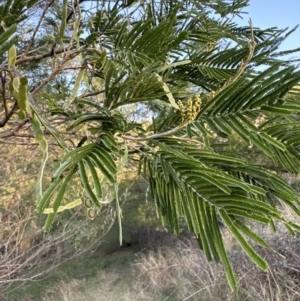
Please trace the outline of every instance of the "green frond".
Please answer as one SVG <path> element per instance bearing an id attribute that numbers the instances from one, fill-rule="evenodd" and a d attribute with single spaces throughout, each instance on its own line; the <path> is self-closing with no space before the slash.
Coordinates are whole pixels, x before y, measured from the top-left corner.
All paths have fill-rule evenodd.
<path id="1" fill-rule="evenodd" d="M 152 159 L 148 158 L 150 188 L 158 210 L 158 215 L 164 223 L 167 221 L 174 233 L 178 233 L 178 218 L 183 215 L 190 231 L 194 232 L 202 249 L 208 260 L 221 259 L 224 264 L 230 265 L 227 256 L 224 252 L 224 242 L 216 232 L 220 225 L 212 226 L 210 212 L 216 212 L 220 215 L 225 224 L 235 237 L 252 261 L 259 267 L 264 270 L 268 268 L 267 264 L 250 245 L 246 238 L 264 247 L 269 247 L 262 237 L 258 235 L 245 225 L 244 219 L 250 219 L 256 222 L 271 226 L 273 226 L 273 219 L 286 223 L 274 204 L 268 202 L 268 195 L 279 196 L 295 213 L 300 214 L 298 207 L 297 196 L 293 190 L 286 182 L 276 175 L 261 167 L 252 166 L 248 160 L 241 159 L 234 156 L 230 156 L 228 152 L 224 155 L 216 152 L 211 149 L 201 149 L 179 138 L 161 138 L 151 142 L 160 148 Z M 229 268 L 227 275 L 230 281 L 234 282 Z"/>
<path id="2" fill-rule="evenodd" d="M 47 231 L 51 227 L 53 220 L 60 205 L 62 201 L 62 199 L 65 193 L 66 189 L 76 170 L 76 167 L 75 167 L 71 170 L 70 170 L 68 174 L 65 178 L 62 184 L 59 188 L 55 198 L 53 202 L 52 209 L 53 207 L 53 213 L 51 213 L 48 215 L 44 225 L 44 227 Z"/>
<path id="3" fill-rule="evenodd" d="M 116 143 L 110 135 L 106 134 L 97 142 L 79 146 L 73 150 L 68 152 L 62 159 L 61 164 L 53 175 L 53 182 L 45 192 L 42 198 L 37 202 L 37 211 L 40 216 L 43 212 L 43 211 L 49 204 L 53 195 L 57 192 L 52 205 L 53 209 L 53 213 L 49 214 L 45 224 L 45 228 L 49 229 L 54 219 L 56 212 L 64 197 L 67 186 L 78 170 L 81 182 L 86 194 L 92 202 L 94 206 L 101 208 L 103 186 L 106 181 L 115 184 L 117 180 L 117 174 L 118 170 L 115 161 L 115 156 L 120 157 L 123 155 L 123 151 L 120 151 Z M 63 176 L 67 173 L 66 177 Z"/>
<path id="4" fill-rule="evenodd" d="M 258 267 L 265 271 L 268 269 L 268 265 L 266 261 L 252 248 L 242 235 L 236 226 L 234 222 L 228 215 L 224 209 L 219 209 L 219 213 L 228 228 L 235 237 L 249 257 Z M 262 239 L 257 239 L 257 238 L 252 231 L 252 234 L 249 230 L 245 231 L 247 229 L 243 228 L 243 231 L 247 233 L 248 236 L 250 234 L 252 238 L 255 237 L 257 242 L 258 240 L 260 243 L 264 243 Z"/>

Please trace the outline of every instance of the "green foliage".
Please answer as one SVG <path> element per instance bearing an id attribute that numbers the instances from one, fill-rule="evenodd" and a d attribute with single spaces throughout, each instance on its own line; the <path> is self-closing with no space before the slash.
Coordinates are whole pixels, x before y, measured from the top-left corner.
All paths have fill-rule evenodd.
<path id="1" fill-rule="evenodd" d="M 1 1 L 0 4 L 0 21 L 1 25 L 5 24 L 6 26 L 10 26 L 16 23 L 18 23 L 24 20 L 29 16 L 27 14 L 26 16 L 26 11 L 36 4 L 39 0 L 8 0 L 6 1 Z"/>
<path id="2" fill-rule="evenodd" d="M 16 35 L 15 34 L 17 28 L 16 24 L 11 25 L 10 27 L 6 29 L 6 26 L 2 24 L 2 28 L 3 26 L 5 29 L 5 30 L 0 36 L 0 56 L 1 56 L 7 51 L 11 48 L 13 48 L 18 39 Z M 16 54 L 14 52 L 13 56 L 12 61 L 15 61 L 16 57 L 15 59 Z"/>
<path id="3" fill-rule="evenodd" d="M 108 4 L 104 1 L 97 9 L 91 8 L 85 13 L 80 4 L 70 9 L 65 0 L 46 7 L 40 15 L 40 23 L 34 23 L 35 30 L 28 45 L 18 44 L 15 37 L 16 25 L 4 20 L 6 28 L 0 35 L 0 40 L 8 40 L 0 46 L 4 69 L 11 67 L 6 82 L 13 86 L 12 99 L 18 101 L 10 107 L 18 106 L 24 119 L 25 110 L 44 155 L 44 159 L 38 178 L 37 211 L 40 216 L 50 204 L 54 211 L 48 215 L 45 227 L 50 228 L 72 179 L 79 175 L 85 195 L 100 213 L 107 202 L 102 194 L 108 184 L 114 188 L 115 212 L 121 226 L 122 217 L 117 188 L 120 181 L 119 171 L 126 165 L 139 162 L 138 170 L 148 182 L 161 221 L 168 224 L 175 234 L 180 230 L 179 219 L 183 217 L 190 231 L 194 233 L 207 259 L 220 261 L 225 265 L 230 286 L 234 290 L 237 284 L 231 265 L 225 250 L 220 221 L 228 228 L 253 262 L 264 271 L 268 266 L 250 244 L 249 240 L 268 248 L 264 240 L 247 226 L 247 219 L 275 228 L 277 222 L 283 223 L 292 234 L 299 230 L 299 225 L 285 219 L 280 213 L 279 204 L 285 204 L 300 216 L 299 195 L 279 176 L 273 172 L 271 167 L 294 173 L 299 173 L 299 147 L 300 135 L 298 94 L 290 93 L 300 82 L 300 72 L 292 63 L 280 57 L 294 52 L 276 52 L 281 42 L 292 32 L 275 28 L 263 29 L 253 28 L 252 23 L 243 27 L 237 25 L 231 15 L 238 15 L 249 1 L 149 1 Z M 42 193 L 42 176 L 48 155 L 45 135 L 65 152 L 48 188 Z M 25 17 L 25 8 L 39 8 L 35 1 L 22 1 L 14 0 L 1 7 L 0 14 L 2 18 L 9 11 L 16 15 L 15 22 L 20 23 Z M 271 163 L 269 168 L 252 161 L 230 144 L 233 139 L 245 147 L 251 147 L 260 154 L 260 159 Z M 124 112 L 132 103 L 141 113 L 136 120 L 130 120 Z M 6 122 L 15 114 L 8 115 L 6 99 L 4 99 Z M 20 74 L 19 68 L 27 74 L 29 87 Z M 16 88 L 15 78 L 22 78 L 21 86 Z M 211 12 L 218 13 L 216 18 L 211 18 Z M 5 53 L 10 50 L 7 61 Z M 61 23 L 60 30 L 55 27 Z"/>

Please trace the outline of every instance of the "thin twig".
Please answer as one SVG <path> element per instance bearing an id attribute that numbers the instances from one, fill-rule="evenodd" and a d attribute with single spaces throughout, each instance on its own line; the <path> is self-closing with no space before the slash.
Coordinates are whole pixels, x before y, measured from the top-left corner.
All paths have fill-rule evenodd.
<path id="1" fill-rule="evenodd" d="M 18 105 L 16 101 L 11 109 L 6 115 L 3 119 L 4 120 L 0 121 L 0 127 L 4 127 L 9 120 L 10 118 L 15 112 L 18 106 Z"/>
<path id="2" fill-rule="evenodd" d="M 55 50 L 51 49 L 51 50 L 43 54 L 36 55 L 34 56 L 29 56 L 21 57 L 16 61 L 16 65 L 19 65 L 23 63 L 33 61 L 40 60 L 46 58 L 51 57 L 55 55 L 60 54 L 65 52 L 65 48 L 63 46 L 62 48 L 56 49 Z M 78 50 L 76 51 L 78 52 L 86 50 L 83 48 Z M 72 49 L 75 49 L 76 47 L 76 45 L 72 45 Z"/>
<path id="3" fill-rule="evenodd" d="M 26 57 L 31 47 L 34 42 L 35 37 L 39 29 L 43 19 L 49 7 L 53 4 L 55 0 L 52 0 L 48 3 L 47 3 L 44 9 L 39 21 L 31 38 L 27 46 L 25 52 L 21 55 L 25 57 Z"/>
<path id="4" fill-rule="evenodd" d="M 246 58 L 242 60 L 241 64 L 237 71 L 237 72 L 234 77 L 230 79 L 221 87 L 216 91 L 212 91 L 212 92 L 208 94 L 208 100 L 209 100 L 215 97 L 232 84 L 237 81 L 244 72 L 251 60 L 253 56 L 256 45 L 253 29 L 251 18 L 249 22 L 251 33 L 251 37 L 250 35 L 251 40 L 249 42 L 249 50 L 248 54 Z M 214 104 L 211 105 L 214 106 Z"/>
<path id="5" fill-rule="evenodd" d="M 178 126 L 168 131 L 151 135 L 144 137 L 135 137 L 123 135 L 121 135 L 122 138 L 126 140 L 138 141 L 142 141 L 154 139 L 163 137 L 168 136 L 177 132 L 183 128 L 184 128 L 185 124 L 184 126 Z"/>
<path id="6" fill-rule="evenodd" d="M 20 135 L 15 134 L 30 120 L 28 119 L 26 119 L 24 120 L 15 127 L 14 129 L 0 132 L 0 138 L 7 138 L 13 136 L 22 136 Z"/>
<path id="7" fill-rule="evenodd" d="M 39 146 L 39 143 L 34 143 L 22 142 L 18 142 L 2 141 L 0 139 L 0 144 L 4 144 L 7 145 L 5 144 L 16 145 L 20 145 L 31 146 L 29 147 L 34 146 Z M 61 147 L 56 143 L 48 143 L 48 145 L 55 146 Z"/>
<path id="8" fill-rule="evenodd" d="M 101 91 L 96 91 L 91 93 L 87 93 L 85 92 L 80 95 L 79 98 L 84 98 L 92 96 L 94 96 L 105 93 L 105 90 L 99 90 Z"/>
<path id="9" fill-rule="evenodd" d="M 4 73 L 4 77 L 1 71 L 0 76 L 2 87 L 2 96 L 5 113 L 5 116 L 9 115 L 8 114 L 8 110 L 6 100 L 5 88 L 6 80 L 5 81 L 6 77 L 5 72 Z"/>
<path id="10" fill-rule="evenodd" d="M 63 70 L 62 65 L 61 65 L 55 69 L 44 81 L 31 92 L 31 94 L 34 98 L 34 95 L 38 93 L 41 89 L 53 79 L 57 74 L 58 73 L 62 70 Z"/>

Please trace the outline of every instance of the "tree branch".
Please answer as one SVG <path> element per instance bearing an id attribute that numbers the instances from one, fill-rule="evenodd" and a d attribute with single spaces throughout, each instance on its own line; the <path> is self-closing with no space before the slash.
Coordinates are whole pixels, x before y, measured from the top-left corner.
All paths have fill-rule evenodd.
<path id="1" fill-rule="evenodd" d="M 4 127 L 9 120 L 10 118 L 15 112 L 18 106 L 17 102 L 16 101 L 10 111 L 6 113 L 5 118 L 4 116 L 3 120 L 0 121 L 0 127 Z M 1 134 L 0 132 L 0 136 L 1 138 Z"/>
<path id="2" fill-rule="evenodd" d="M 67 48 L 61 48 L 54 50 L 52 49 L 48 52 L 43 54 L 27 57 L 29 56 L 21 57 L 20 55 L 20 58 L 16 60 L 16 65 L 19 65 L 23 63 L 32 61 L 39 60 L 50 57 L 55 56 L 53 55 L 64 53 L 66 49 Z M 73 45 L 71 48 L 71 50 L 76 48 L 76 45 Z M 81 50 L 77 50 L 78 53 L 84 50 L 83 47 Z"/>
<path id="3" fill-rule="evenodd" d="M 28 118 L 24 120 L 20 123 L 13 129 L 12 130 L 8 130 L 0 132 L 0 139 L 2 138 L 6 138 L 14 136 L 21 136 L 16 134 L 29 120 Z"/>

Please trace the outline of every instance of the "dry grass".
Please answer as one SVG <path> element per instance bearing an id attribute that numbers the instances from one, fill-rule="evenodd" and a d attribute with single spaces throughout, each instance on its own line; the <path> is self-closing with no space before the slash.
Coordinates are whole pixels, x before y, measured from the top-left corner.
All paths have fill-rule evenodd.
<path id="1" fill-rule="evenodd" d="M 178 238 L 171 234 L 163 231 L 157 231 L 144 228 L 141 232 L 141 250 L 135 254 L 135 261 L 130 265 L 121 266 L 117 264 L 111 268 L 99 271 L 96 277 L 85 280 L 77 280 L 71 279 L 68 283 L 62 282 L 46 294 L 42 301 L 56 300 L 61 301 L 94 301 L 103 300 L 107 301 L 120 300 L 127 301 L 131 300 L 140 301 L 211 301 L 215 300 L 220 301 L 300 301 L 300 239 L 292 237 L 279 229 L 278 233 L 271 236 L 262 228 L 271 247 L 278 252 L 257 248 L 258 252 L 270 263 L 270 270 L 266 273 L 254 267 L 253 263 L 249 261 L 232 239 L 228 237 L 227 242 L 231 249 L 230 256 L 236 272 L 239 278 L 239 289 L 236 293 L 231 292 L 227 284 L 224 270 L 221 264 L 207 262 L 193 238 L 185 233 Z"/>
<path id="2" fill-rule="evenodd" d="M 200 296 L 202 300 L 225 300 L 223 296 L 228 296 L 230 292 L 225 279 L 223 267 L 219 264 L 207 262 L 199 249 L 192 240 L 185 238 L 181 238 L 176 244 L 171 247 L 159 247 L 156 251 L 150 250 L 139 254 L 133 268 L 137 271 L 137 280 L 134 285 L 135 290 L 139 292 L 137 300 L 193 300 L 199 300 Z M 151 292 L 150 298 L 146 297 Z"/>
<path id="3" fill-rule="evenodd" d="M 59 301 L 106 301 L 110 300 L 127 301 L 131 301 L 136 299 L 137 293 L 131 288 L 130 283 L 127 283 L 128 275 L 123 273 L 122 271 L 114 270 L 109 271 L 101 271 L 92 279 L 87 280 L 83 279 L 79 280 L 73 279 L 68 282 L 61 282 L 53 288 L 47 292 L 45 297 L 43 297 L 42 301 L 50 301 L 54 300 Z"/>
<path id="4" fill-rule="evenodd" d="M 266 259 L 269 264 L 269 272 L 264 272 L 253 266 L 253 264 L 244 256 L 239 256 L 238 259 L 234 262 L 234 266 L 240 278 L 240 289 L 239 293 L 243 300 L 254 300 L 261 301 L 266 300 L 285 301 L 295 301 L 300 300 L 300 239 L 293 237 L 288 234 L 283 232 L 279 232 L 268 239 L 266 239 L 270 246 L 274 250 L 269 250 L 256 248 L 262 257 Z"/>
<path id="5" fill-rule="evenodd" d="M 91 227 L 91 222 L 81 218 L 82 213 L 78 210 L 73 213 L 65 223 L 63 227 L 57 227 L 57 230 L 46 233 L 37 224 L 32 208 L 28 208 L 21 205 L 12 209 L 6 209 L 0 206 L 1 212 L 0 243 L 0 300 L 4 299 L 1 292 L 6 293 L 14 290 L 18 290 L 26 283 L 37 281 L 46 277 L 51 276 L 52 271 L 64 263 L 75 259 L 83 255 L 91 252 L 100 243 L 98 243 L 112 226 L 113 222 L 107 224 L 104 230 L 100 231 L 100 225 L 98 222 L 98 232 L 89 231 Z"/>
<path id="6" fill-rule="evenodd" d="M 138 255 L 135 265 L 138 272 L 134 287 L 139 293 L 139 300 L 208 300 L 231 300 L 237 301 L 242 300 L 269 301 L 295 301 L 300 300 L 300 237 L 292 237 L 279 226 L 278 233 L 272 235 L 262 228 L 264 235 L 272 250 L 256 248 L 259 253 L 268 261 L 270 268 L 268 272 L 264 272 L 255 267 L 245 255 L 231 237 L 224 231 L 234 269 L 239 279 L 239 290 L 232 294 L 227 285 L 223 267 L 215 263 L 208 263 L 191 238 L 183 237 L 170 243 L 170 238 L 165 246 L 161 246 L 157 249 L 150 249 Z M 148 299 L 142 294 L 152 292 L 152 298 Z"/>

